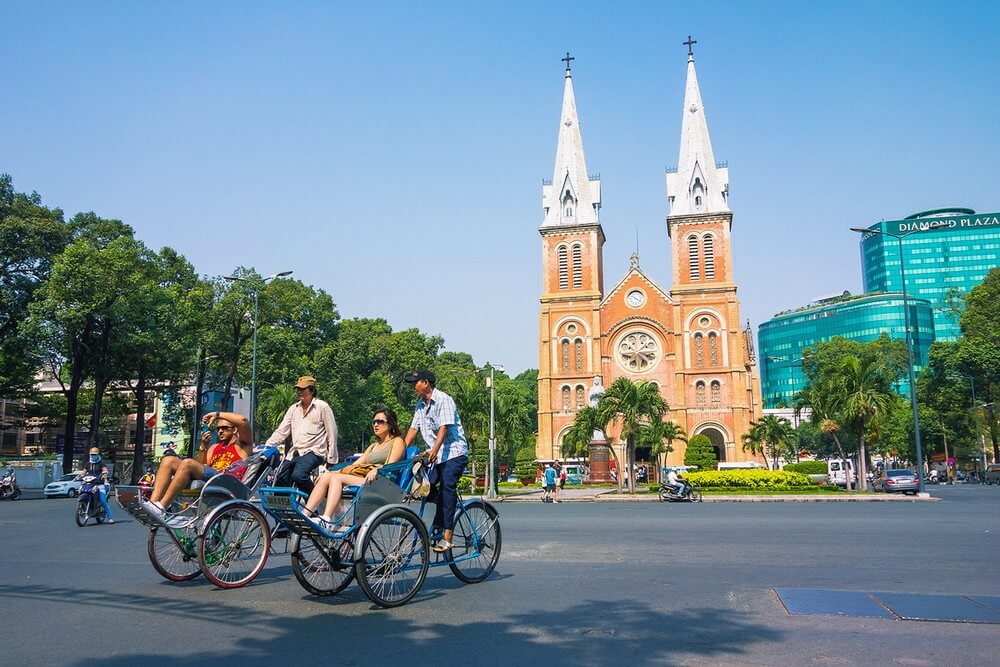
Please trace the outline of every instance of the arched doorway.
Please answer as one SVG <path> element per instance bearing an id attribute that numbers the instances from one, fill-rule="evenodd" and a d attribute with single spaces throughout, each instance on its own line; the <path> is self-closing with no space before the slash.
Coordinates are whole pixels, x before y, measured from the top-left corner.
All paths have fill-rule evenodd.
<path id="1" fill-rule="evenodd" d="M 726 461 L 726 453 L 725 436 L 718 428 L 709 426 L 701 430 L 700 434 L 708 437 L 715 451 L 717 461 L 722 462 Z"/>

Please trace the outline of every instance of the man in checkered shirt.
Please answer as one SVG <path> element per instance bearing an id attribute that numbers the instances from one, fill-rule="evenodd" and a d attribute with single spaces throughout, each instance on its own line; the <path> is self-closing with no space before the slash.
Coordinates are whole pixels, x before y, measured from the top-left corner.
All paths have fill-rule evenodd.
<path id="1" fill-rule="evenodd" d="M 432 548 L 436 553 L 443 553 L 452 548 L 455 509 L 457 504 L 457 487 L 458 481 L 468 461 L 468 446 L 454 400 L 447 394 L 435 388 L 436 379 L 433 373 L 427 370 L 418 370 L 404 377 L 405 381 L 414 385 L 414 390 L 418 398 L 413 420 L 405 438 L 405 444 L 409 446 L 419 432 L 429 449 L 428 460 L 433 467 L 429 476 L 432 484 L 440 483 L 433 528 L 434 535 L 442 535 L 435 542 Z"/>

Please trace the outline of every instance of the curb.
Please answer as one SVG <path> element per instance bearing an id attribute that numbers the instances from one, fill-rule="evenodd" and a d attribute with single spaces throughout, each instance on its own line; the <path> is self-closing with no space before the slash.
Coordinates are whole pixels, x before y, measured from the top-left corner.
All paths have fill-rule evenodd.
<path id="1" fill-rule="evenodd" d="M 908 502 L 938 502 L 942 499 L 935 497 L 899 496 L 885 495 L 831 497 L 807 495 L 765 496 L 734 495 L 730 496 L 704 496 L 702 502 L 709 503 L 765 503 L 788 502 L 826 502 L 830 503 L 859 502 L 887 502 L 891 503 Z M 616 497 L 608 497 L 606 494 L 573 498 L 563 498 L 560 503 L 607 502 L 611 503 L 616 502 L 632 503 L 637 502 L 661 502 L 657 496 Z M 524 496 L 504 496 L 496 499 L 492 502 L 504 503 L 502 502 L 520 503 L 541 502 L 538 497 Z"/>

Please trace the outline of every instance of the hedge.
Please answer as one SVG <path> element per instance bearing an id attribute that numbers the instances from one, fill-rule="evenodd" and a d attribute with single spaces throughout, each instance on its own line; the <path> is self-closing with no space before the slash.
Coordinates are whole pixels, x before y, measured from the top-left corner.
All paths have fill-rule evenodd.
<path id="1" fill-rule="evenodd" d="M 784 467 L 785 471 L 801 473 L 806 475 L 815 474 L 828 474 L 828 467 L 826 461 L 804 461 L 802 462 L 789 464 Z"/>
<path id="2" fill-rule="evenodd" d="M 798 472 L 757 470 L 746 469 L 739 470 L 693 472 L 688 473 L 683 476 L 697 486 L 704 488 L 755 488 L 782 489 L 808 487 L 814 485 L 807 475 Z"/>

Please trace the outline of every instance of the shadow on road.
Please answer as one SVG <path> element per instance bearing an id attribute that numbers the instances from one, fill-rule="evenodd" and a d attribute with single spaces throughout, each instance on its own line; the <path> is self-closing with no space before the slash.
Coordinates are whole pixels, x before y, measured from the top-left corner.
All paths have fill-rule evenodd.
<path id="1" fill-rule="evenodd" d="M 784 632 L 754 622 L 748 615 L 710 607 L 670 612 L 639 602 L 583 601 L 559 610 L 507 614 L 485 607 L 489 620 L 466 619 L 453 623 L 435 620 L 447 612 L 447 593 L 440 591 L 414 601 L 421 607 L 419 619 L 401 618 L 397 611 L 371 608 L 360 614 L 305 598 L 301 605 L 314 605 L 315 615 L 288 617 L 202 598 L 194 607 L 190 602 L 135 595 L 118 596 L 104 591 L 64 587 L 26 586 L 0 586 L 0 595 L 7 598 L 40 599 L 85 607 L 134 608 L 136 612 L 162 618 L 195 616 L 204 623 L 204 638 L 224 629 L 238 638 L 236 650 L 192 651 L 190 647 L 208 646 L 204 641 L 191 637 L 174 637 L 159 651 L 114 652 L 116 664 L 167 665 L 257 665 L 277 658 L 297 661 L 334 660 L 342 665 L 461 663 L 489 661 L 491 655 L 499 663 L 543 665 L 570 663 L 583 666 L 615 664 L 638 665 L 670 665 L 699 656 L 725 662 L 738 662 L 754 645 L 782 640 Z M 97 654 L 72 664 L 91 666 Z M 169 627 L 170 622 L 152 623 L 145 627 Z M 346 597 L 357 602 L 357 596 L 349 588 Z"/>

